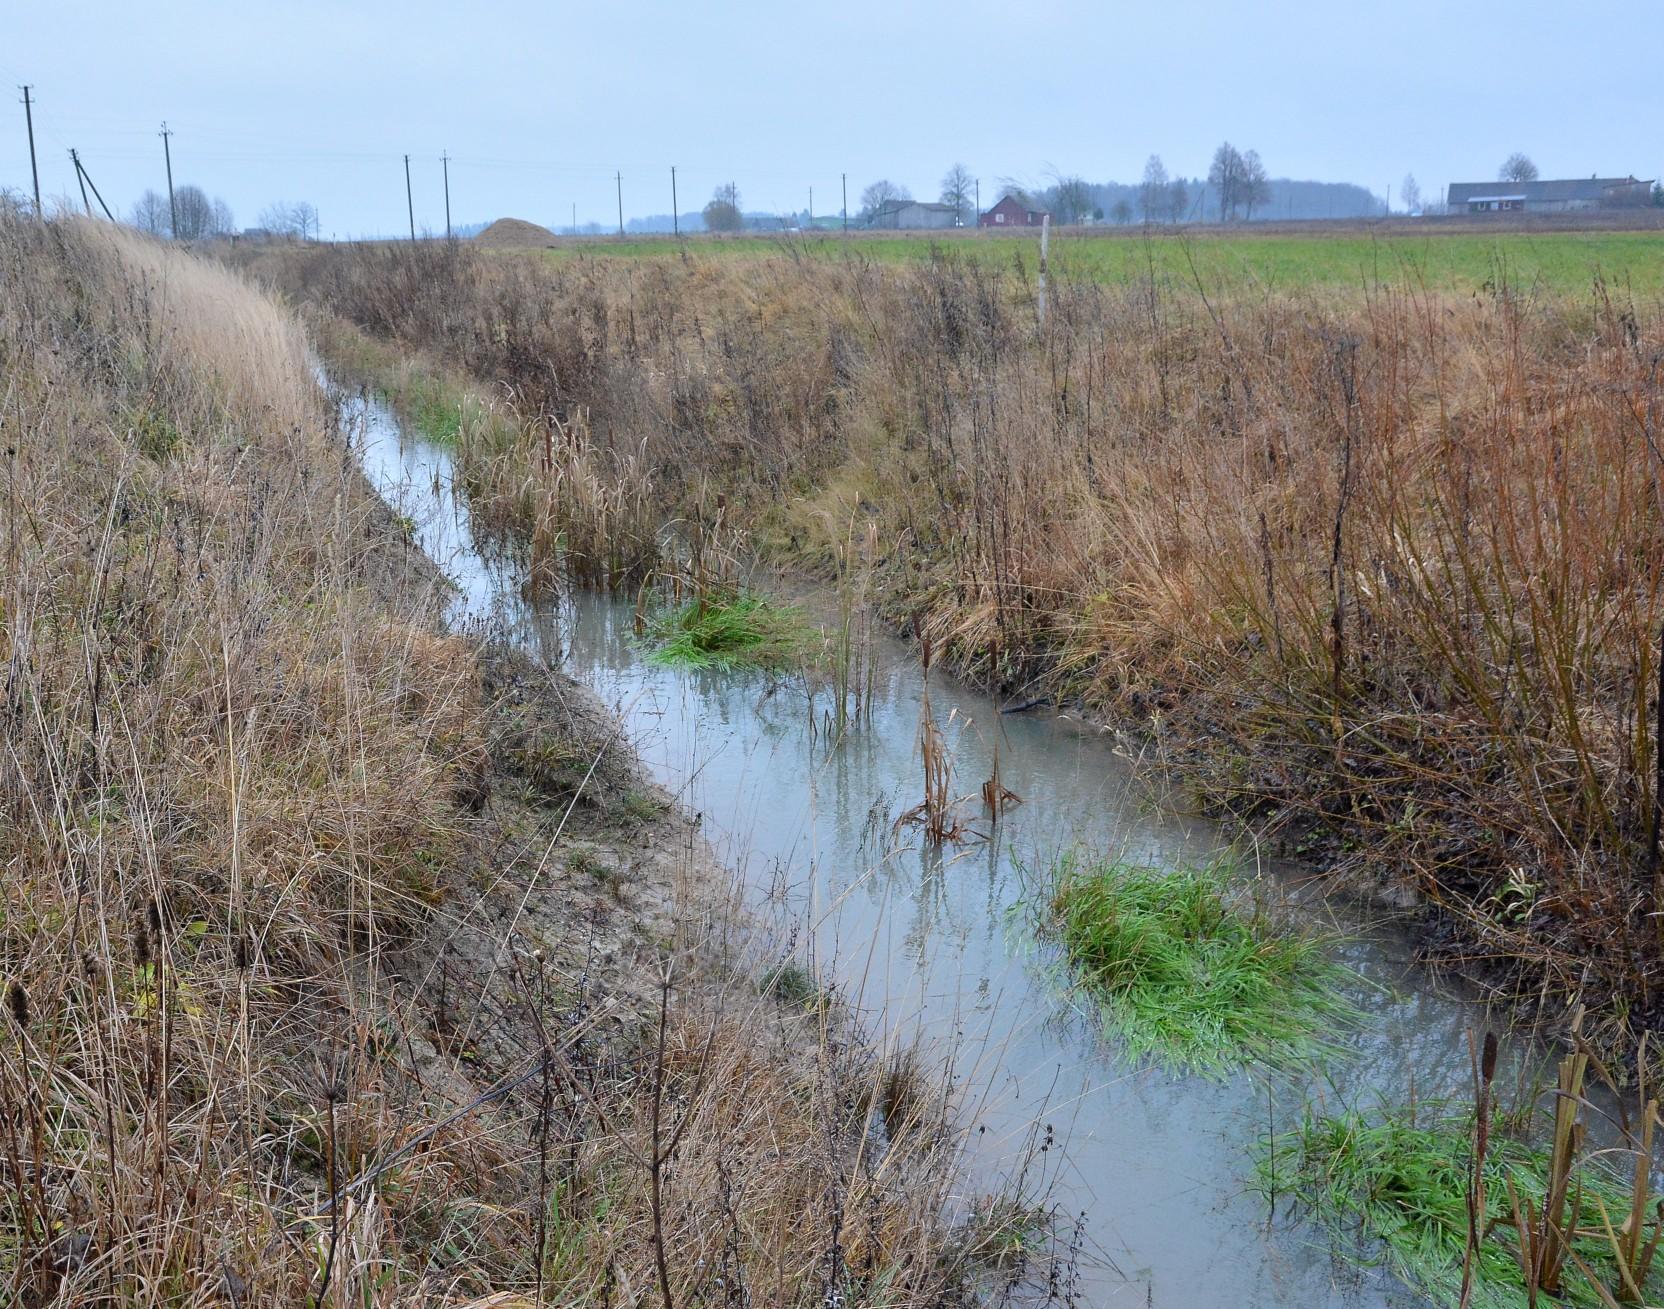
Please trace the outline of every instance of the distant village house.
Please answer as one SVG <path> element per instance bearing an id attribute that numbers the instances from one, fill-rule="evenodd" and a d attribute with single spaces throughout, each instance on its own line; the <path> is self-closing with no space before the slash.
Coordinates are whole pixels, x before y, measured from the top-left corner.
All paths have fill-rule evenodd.
<path id="1" fill-rule="evenodd" d="M 979 216 L 978 222 L 981 227 L 1039 227 L 1047 212 L 1028 208 L 1015 197 L 1007 195 L 990 209 Z"/>
<path id="2" fill-rule="evenodd" d="M 879 207 L 869 219 L 868 227 L 891 230 L 919 230 L 950 229 L 960 225 L 959 212 L 953 205 L 905 200 L 888 201 Z"/>
<path id="3" fill-rule="evenodd" d="M 1523 182 L 1452 183 L 1448 189 L 1447 206 L 1449 212 L 1476 214 L 1519 212 L 1555 213 L 1602 208 L 1638 207 L 1650 202 L 1651 183 L 1631 176 L 1622 178 L 1561 179 Z"/>

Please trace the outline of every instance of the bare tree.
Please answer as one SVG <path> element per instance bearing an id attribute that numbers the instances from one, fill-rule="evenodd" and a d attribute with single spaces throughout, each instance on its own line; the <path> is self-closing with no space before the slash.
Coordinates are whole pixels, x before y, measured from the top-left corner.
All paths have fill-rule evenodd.
<path id="1" fill-rule="evenodd" d="M 1189 205 L 1189 190 L 1183 178 L 1174 178 L 1169 185 L 1167 203 L 1168 221 L 1176 224 L 1183 221 Z"/>
<path id="2" fill-rule="evenodd" d="M 278 202 L 266 207 L 259 216 L 259 226 L 274 234 L 292 236 L 302 240 L 317 235 L 318 227 L 317 211 L 308 201 Z"/>
<path id="3" fill-rule="evenodd" d="M 704 207 L 703 216 L 707 230 L 715 232 L 730 232 L 742 230 L 744 225 L 743 214 L 740 207 L 740 197 L 736 184 L 731 182 L 716 188 L 711 201 Z"/>
<path id="4" fill-rule="evenodd" d="M 214 221 L 213 203 L 206 193 L 198 186 L 187 184 L 176 189 L 174 208 L 175 219 L 173 235 L 176 239 L 189 241 L 202 239 L 212 234 Z"/>
<path id="5" fill-rule="evenodd" d="M 912 196 L 908 189 L 887 179 L 881 179 L 869 185 L 862 191 L 860 215 L 863 219 L 868 221 L 881 209 L 889 205 L 912 200 Z"/>
<path id="6" fill-rule="evenodd" d="M 1066 224 L 1080 223 L 1092 210 L 1091 186 L 1079 176 L 1059 177 L 1051 189 L 1051 206 L 1059 223 Z"/>
<path id="7" fill-rule="evenodd" d="M 1419 185 L 1413 174 L 1407 172 L 1401 184 L 1401 196 L 1407 213 L 1414 214 L 1420 211 L 1422 207 L 1422 199 Z"/>
<path id="8" fill-rule="evenodd" d="M 167 198 L 148 188 L 133 206 L 130 217 L 132 226 L 153 235 L 161 236 L 167 234 L 170 222 L 169 208 Z"/>
<path id="9" fill-rule="evenodd" d="M 975 204 L 975 180 L 967 168 L 961 163 L 955 163 L 943 177 L 940 202 L 954 206 L 957 221 L 961 226 L 964 222 L 964 211 Z"/>
<path id="10" fill-rule="evenodd" d="M 1219 215 L 1222 222 L 1233 218 L 1240 201 L 1243 157 L 1227 140 L 1217 148 L 1210 166 L 1208 181 L 1216 191 L 1219 201 Z"/>
<path id="11" fill-rule="evenodd" d="M 210 234 L 217 236 L 229 236 L 235 232 L 235 218 L 229 206 L 223 199 L 216 197 L 213 202 L 212 209 Z"/>
<path id="12" fill-rule="evenodd" d="M 1270 197 L 1269 177 L 1256 151 L 1251 149 L 1242 158 L 1241 197 L 1247 219 L 1251 221 L 1254 206 L 1268 204 Z"/>
<path id="13" fill-rule="evenodd" d="M 1533 161 L 1522 152 L 1514 152 L 1504 162 L 1499 171 L 1498 180 L 1520 183 L 1537 181 L 1539 177 L 1539 170 Z"/>
<path id="14" fill-rule="evenodd" d="M 1154 221 L 1167 213 L 1169 202 L 1169 179 L 1167 171 L 1159 155 L 1153 154 L 1147 159 L 1139 192 L 1139 206 L 1145 223 Z"/>
<path id="15" fill-rule="evenodd" d="M 1133 209 L 1126 199 L 1120 199 L 1112 206 L 1111 215 L 1114 221 L 1119 225 L 1125 225 L 1130 222 L 1133 216 Z M 1148 210 L 1145 217 L 1148 222 Z"/>

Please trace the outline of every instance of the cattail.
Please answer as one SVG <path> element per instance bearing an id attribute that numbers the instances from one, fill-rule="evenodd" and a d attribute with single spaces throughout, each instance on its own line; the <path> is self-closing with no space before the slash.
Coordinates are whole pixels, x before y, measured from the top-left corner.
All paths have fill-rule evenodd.
<path id="1" fill-rule="evenodd" d="M 150 963 L 152 958 L 150 935 L 146 921 L 142 918 L 135 920 L 133 945 L 135 964 L 141 968 Z"/>
<path id="2" fill-rule="evenodd" d="M 1494 1077 L 1498 1051 L 1498 1042 L 1494 1032 L 1487 1031 L 1484 1041 L 1481 1063 L 1482 1078 L 1488 1084 Z"/>
<path id="3" fill-rule="evenodd" d="M 8 1005 L 14 1020 L 20 1028 L 27 1028 L 29 1021 L 28 997 L 22 982 L 13 980 L 8 990 Z"/>

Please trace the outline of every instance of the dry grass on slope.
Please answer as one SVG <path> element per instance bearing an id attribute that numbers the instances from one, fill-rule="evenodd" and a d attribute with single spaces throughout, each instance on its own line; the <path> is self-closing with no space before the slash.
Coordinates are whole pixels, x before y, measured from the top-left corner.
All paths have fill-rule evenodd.
<path id="1" fill-rule="evenodd" d="M 372 1032 L 375 984 L 354 974 L 354 957 L 420 930 L 442 866 L 461 840 L 455 794 L 480 750 L 478 685 L 469 651 L 428 633 L 419 588 L 400 601 L 383 562 L 389 522 L 335 446 L 297 324 L 226 271 L 103 226 L 68 222 L 43 226 L 0 214 L 0 358 L 4 359 L 5 474 L 0 656 L 6 662 L 0 820 L 0 956 L 12 1012 L 0 1066 L 0 1157 L 8 1173 L 3 1266 L 10 1292 L 72 1304 L 99 1294 L 185 1304 L 259 1276 L 281 1301 L 305 1284 L 288 1223 L 297 1188 L 316 1192 L 318 1078 L 356 1098 L 365 1127 L 341 1151 L 340 1167 L 369 1148 L 394 1112 L 380 1085 L 340 1086 L 323 1064 Z M 431 1155 L 431 1176 L 491 1158 L 484 1143 Z"/>
<path id="2" fill-rule="evenodd" d="M 939 1107 L 884 1125 L 877 1063 L 842 1020 L 790 1008 L 712 973 L 705 960 L 724 946 L 708 903 L 685 901 L 710 874 L 691 829 L 639 786 L 606 717 L 549 670 L 496 664 L 432 627 L 434 576 L 339 444 L 295 321 L 224 268 L 105 226 L 0 211 L 0 663 L 0 986 L 0 1300 L 21 1304 L 406 1306 L 509 1293 L 528 1303 L 697 1304 L 743 1282 L 755 1303 L 938 1304 L 969 1287 L 977 1239 L 947 1230 L 956 1141 Z"/>

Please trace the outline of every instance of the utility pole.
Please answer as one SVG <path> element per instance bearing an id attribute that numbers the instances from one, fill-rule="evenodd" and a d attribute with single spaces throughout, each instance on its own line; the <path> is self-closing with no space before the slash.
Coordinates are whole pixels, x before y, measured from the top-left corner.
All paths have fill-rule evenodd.
<path id="1" fill-rule="evenodd" d="M 671 166 L 671 175 L 673 203 L 672 207 L 673 225 L 673 236 L 679 237 L 679 216 L 677 194 L 676 166 Z"/>
<path id="2" fill-rule="evenodd" d="M 810 185 L 808 193 L 808 226 L 812 231 L 814 214 L 813 205 L 813 187 Z"/>
<path id="3" fill-rule="evenodd" d="M 412 196 L 409 163 L 409 154 L 404 154 L 404 165 L 407 187 L 407 210 L 409 221 L 410 240 L 415 241 L 415 236 L 413 209 L 413 200 Z"/>
<path id="4" fill-rule="evenodd" d="M 572 203 L 572 235 L 577 236 L 576 209 L 575 202 Z"/>
<path id="5" fill-rule="evenodd" d="M 622 208 L 621 175 L 621 171 L 615 174 L 615 179 L 617 187 L 618 219 L 618 232 L 621 239 L 624 235 L 624 222 Z"/>
<path id="6" fill-rule="evenodd" d="M 843 173 L 841 177 L 842 199 L 842 229 L 846 234 L 848 230 L 847 185 L 847 173 Z"/>
<path id="7" fill-rule="evenodd" d="M 978 225 L 980 225 L 981 208 L 980 203 L 980 178 L 975 179 L 975 201 L 977 212 L 977 217 Z"/>
<path id="8" fill-rule="evenodd" d="M 90 187 L 94 198 L 98 199 L 107 219 L 113 223 L 115 221 L 107 205 L 104 201 L 89 173 L 81 163 L 77 152 L 72 149 L 71 154 L 83 185 L 83 195 L 86 187 Z"/>
<path id="9" fill-rule="evenodd" d="M 26 115 L 26 124 L 29 142 L 35 210 L 37 219 L 42 218 L 42 210 L 35 145 L 32 126 L 32 114 L 31 85 L 25 85 L 21 87 Z"/>
<path id="10" fill-rule="evenodd" d="M 69 152 L 76 174 L 79 183 L 86 215 L 90 218 L 91 214 L 90 205 L 86 184 L 82 173 L 75 148 L 70 148 Z"/>
<path id="11" fill-rule="evenodd" d="M 171 167 L 171 155 L 169 138 L 172 134 L 165 121 L 161 124 L 160 135 L 163 140 L 167 175 L 170 211 L 170 238 L 176 239 L 177 229 L 177 213 Z"/>
<path id="12" fill-rule="evenodd" d="M 446 229 L 446 237 L 448 241 L 452 239 L 452 229 L 448 182 L 448 153 L 442 153 L 442 165 L 444 172 L 444 182 Z"/>

